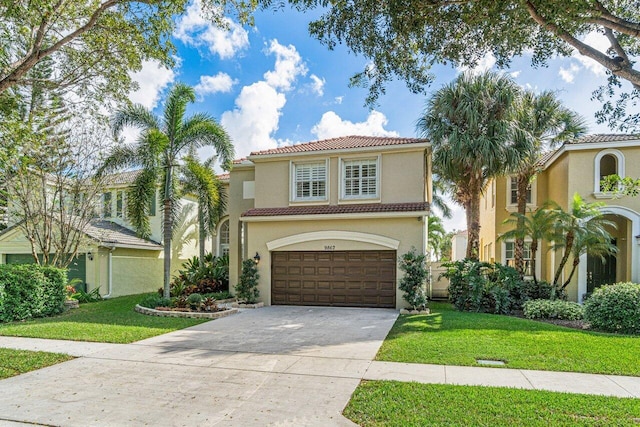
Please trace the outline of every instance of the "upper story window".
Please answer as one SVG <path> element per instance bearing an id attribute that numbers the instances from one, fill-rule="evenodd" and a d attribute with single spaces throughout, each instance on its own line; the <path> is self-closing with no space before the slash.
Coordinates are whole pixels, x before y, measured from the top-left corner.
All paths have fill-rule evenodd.
<path id="1" fill-rule="evenodd" d="M 379 181 L 378 177 L 379 173 L 378 162 L 377 158 L 373 159 L 343 160 L 342 165 L 342 197 L 346 199 L 368 198 L 374 198 L 378 197 L 378 185 Z"/>
<path id="2" fill-rule="evenodd" d="M 515 205 L 518 203 L 517 178 L 516 176 L 512 176 L 510 179 L 509 192 L 509 196 L 510 204 Z M 527 187 L 527 191 L 526 200 L 527 204 L 533 204 L 532 193 L 532 186 L 531 184 Z"/>
<path id="3" fill-rule="evenodd" d="M 126 196 L 125 191 L 116 191 L 116 217 L 119 218 L 125 218 L 126 216 Z"/>
<path id="4" fill-rule="evenodd" d="M 156 214 L 156 201 L 157 197 L 156 190 L 153 190 L 153 193 L 149 201 L 149 216 L 155 216 Z"/>
<path id="5" fill-rule="evenodd" d="M 325 200 L 327 196 L 327 165 L 325 161 L 314 163 L 297 163 L 293 165 L 293 200 L 298 201 Z"/>
<path id="6" fill-rule="evenodd" d="M 619 150 L 613 149 L 601 150 L 596 156 L 594 168 L 595 168 L 594 175 L 595 179 L 594 186 L 594 193 L 602 193 L 601 181 L 608 176 L 613 175 L 625 176 L 624 165 L 625 167 L 624 156 Z"/>
<path id="7" fill-rule="evenodd" d="M 105 192 L 104 194 L 103 192 L 102 203 L 103 207 L 102 211 L 103 215 L 104 218 L 108 218 L 112 217 L 112 193 L 110 192 Z"/>
<path id="8" fill-rule="evenodd" d="M 229 219 L 223 221 L 219 229 L 218 234 L 219 238 L 218 251 L 218 256 L 225 256 L 229 254 L 229 241 L 230 243 L 229 235 L 230 237 L 229 230 Z"/>

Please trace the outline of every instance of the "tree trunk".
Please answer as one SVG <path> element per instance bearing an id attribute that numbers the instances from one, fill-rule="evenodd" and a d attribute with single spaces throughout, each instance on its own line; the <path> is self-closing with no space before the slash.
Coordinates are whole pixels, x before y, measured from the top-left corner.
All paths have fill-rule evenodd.
<path id="1" fill-rule="evenodd" d="M 538 284 L 536 273 L 536 258 L 538 247 L 538 240 L 535 238 L 533 238 L 531 244 L 531 260 L 532 274 L 533 280 L 536 285 Z"/>
<path id="2" fill-rule="evenodd" d="M 571 231 L 567 233 L 566 238 L 564 252 L 563 256 L 555 274 L 553 284 L 553 288 L 557 290 L 558 282 L 560 279 L 561 274 L 568 260 L 569 255 L 570 255 L 573 244 L 574 238 L 574 233 Z"/>
<path id="3" fill-rule="evenodd" d="M 203 210 L 201 207 L 201 202 L 198 205 L 198 220 L 199 242 L 199 255 L 201 263 L 204 259 L 205 253 L 205 242 L 206 236 L 204 224 L 204 219 L 205 221 Z"/>
<path id="4" fill-rule="evenodd" d="M 163 222 L 164 266 L 164 281 L 163 285 L 165 298 L 170 298 L 170 277 L 171 269 L 172 227 L 173 227 L 171 214 L 172 208 L 172 199 L 171 195 L 172 181 L 172 168 L 169 162 L 165 176 L 165 197 L 163 203 Z"/>
<path id="5" fill-rule="evenodd" d="M 479 260 L 479 243 L 480 221 L 479 217 L 480 215 L 480 192 L 478 188 L 478 191 L 474 191 L 470 196 L 468 203 L 468 207 L 466 207 L 467 213 L 468 240 L 466 257 L 475 260 Z"/>
<path id="6" fill-rule="evenodd" d="M 517 178 L 517 212 L 523 216 L 518 218 L 516 227 L 521 233 L 524 227 L 524 215 L 526 214 L 527 196 L 527 190 L 529 186 L 529 176 L 521 174 Z M 521 235 L 515 239 L 514 248 L 514 265 L 520 276 L 524 276 L 524 235 Z"/>
<path id="7" fill-rule="evenodd" d="M 560 289 L 561 291 L 565 289 L 569 284 L 570 283 L 580 261 L 578 256 L 574 258 L 572 268 L 569 276 Z"/>

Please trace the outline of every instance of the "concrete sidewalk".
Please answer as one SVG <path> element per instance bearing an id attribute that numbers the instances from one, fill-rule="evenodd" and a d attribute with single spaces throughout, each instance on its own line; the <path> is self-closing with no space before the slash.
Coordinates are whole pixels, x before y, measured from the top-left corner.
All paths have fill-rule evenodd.
<path id="1" fill-rule="evenodd" d="M 356 378 L 368 380 L 389 380 L 424 383 L 489 386 L 543 390 L 584 394 L 640 398 L 640 377 L 514 369 L 423 364 L 373 361 L 369 363 L 347 358 L 342 360 L 351 367 L 343 366 L 341 370 L 325 373 L 329 376 Z M 118 359 L 129 353 L 129 359 L 136 353 L 141 356 L 144 351 L 133 344 L 126 349 L 124 344 L 110 344 L 11 337 L 0 336 L 0 347 L 61 353 L 79 357 L 94 357 L 102 359 Z M 249 353 L 244 355 L 245 361 L 245 369 L 259 372 L 304 373 L 305 369 L 291 370 L 291 365 L 284 362 L 284 357 L 280 358 L 279 367 L 270 364 L 262 365 L 261 360 L 266 361 L 267 357 L 261 353 Z M 216 363 L 218 367 L 230 366 L 229 362 L 238 356 L 233 353 L 229 354 L 221 350 L 208 354 L 211 359 L 234 356 L 225 363 Z M 158 363 L 178 363 L 186 356 L 183 352 L 162 358 L 162 362 L 157 358 Z M 324 358 L 317 360 L 310 358 L 307 362 L 314 364 L 317 368 L 327 362 Z M 203 366 L 210 365 L 205 356 Z"/>

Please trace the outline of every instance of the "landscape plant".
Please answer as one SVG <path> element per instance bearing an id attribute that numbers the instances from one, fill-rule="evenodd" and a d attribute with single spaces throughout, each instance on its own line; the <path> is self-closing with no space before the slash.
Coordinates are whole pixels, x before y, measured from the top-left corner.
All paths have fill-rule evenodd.
<path id="1" fill-rule="evenodd" d="M 413 309 L 421 310 L 426 308 L 428 300 L 426 289 L 426 281 L 428 277 L 428 271 L 426 267 L 426 255 L 417 253 L 416 249 L 412 248 L 411 250 L 400 257 L 399 264 L 400 269 L 404 272 L 399 284 L 399 289 L 404 292 L 403 298 L 410 306 Z"/>
<path id="2" fill-rule="evenodd" d="M 33 318 L 50 316 L 60 313 L 64 310 L 64 302 L 66 298 L 66 271 L 48 266 L 41 266 L 33 264 L 23 264 L 21 265 L 0 265 L 0 322 L 9 322 Z"/>
<path id="3" fill-rule="evenodd" d="M 258 281 L 260 276 L 259 275 L 256 262 L 252 259 L 247 259 L 242 262 L 242 271 L 237 285 L 235 286 L 236 296 L 238 300 L 248 304 L 252 304 L 256 303 L 259 296 Z"/>
<path id="4" fill-rule="evenodd" d="M 640 284 L 628 283 L 617 283 L 612 285 L 607 285 L 596 288 L 592 294 L 586 301 L 584 305 L 585 319 L 590 323 L 592 328 L 609 332 L 640 335 Z"/>
<path id="5" fill-rule="evenodd" d="M 529 300 L 523 304 L 523 315 L 529 319 L 551 319 L 574 320 L 581 320 L 584 316 L 584 311 L 583 306 L 575 302 L 566 301 L 555 299 L 556 300 L 542 299 L 538 299 L 534 300 Z"/>

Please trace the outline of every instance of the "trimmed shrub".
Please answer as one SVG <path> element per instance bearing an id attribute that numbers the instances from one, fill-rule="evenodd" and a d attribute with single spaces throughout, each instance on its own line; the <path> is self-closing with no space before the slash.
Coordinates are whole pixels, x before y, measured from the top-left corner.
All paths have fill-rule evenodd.
<path id="1" fill-rule="evenodd" d="M 138 304 L 143 307 L 154 309 L 157 307 L 167 307 L 171 306 L 171 300 L 156 294 L 147 296 Z"/>
<path id="2" fill-rule="evenodd" d="M 536 300 L 540 299 L 547 300 L 551 299 L 553 287 L 551 284 L 545 281 L 539 281 L 536 283 L 531 280 L 525 280 L 522 284 L 521 297 L 524 303 L 529 300 Z M 563 291 L 563 295 L 556 295 L 556 298 L 564 300 L 566 299 L 566 292 Z"/>
<path id="3" fill-rule="evenodd" d="M 399 287 L 404 293 L 403 297 L 413 309 L 422 309 L 426 308 L 428 299 L 426 292 L 426 288 L 425 284 L 428 274 L 425 263 L 426 256 L 423 254 L 418 254 L 414 247 L 412 250 L 401 256 L 399 262 L 400 269 L 405 273 L 399 283 Z"/>
<path id="4" fill-rule="evenodd" d="M 253 259 L 247 259 L 242 262 L 242 272 L 238 282 L 235 287 L 236 295 L 239 300 L 249 304 L 252 304 L 256 302 L 259 295 L 258 282 L 260 276 L 259 275 L 256 264 Z"/>
<path id="5" fill-rule="evenodd" d="M 609 332 L 631 334 L 640 334 L 640 284 L 626 283 L 618 283 L 611 285 L 607 285 L 597 288 L 585 303 L 585 319 L 591 324 L 592 328 Z"/>
<path id="6" fill-rule="evenodd" d="M 448 269 L 442 275 L 450 280 L 450 284 L 448 288 L 450 300 L 456 309 L 461 311 L 484 312 L 498 314 L 506 314 L 515 309 L 519 309 L 525 297 L 522 292 L 523 282 L 514 268 L 495 263 L 494 264 L 471 260 L 463 260 L 443 265 Z"/>
<path id="7" fill-rule="evenodd" d="M 36 317 L 44 317 L 60 313 L 64 310 L 65 290 L 67 278 L 65 270 L 47 266 L 41 266 L 33 264 L 23 265 L 0 265 L 0 321 L 7 322 L 18 320 L 23 320 Z"/>
<path id="8" fill-rule="evenodd" d="M 533 319 L 552 319 L 575 320 L 579 320 L 583 319 L 584 313 L 583 307 L 578 303 L 560 300 L 537 299 L 525 302 L 523 306 L 523 313 L 526 318 Z"/>

